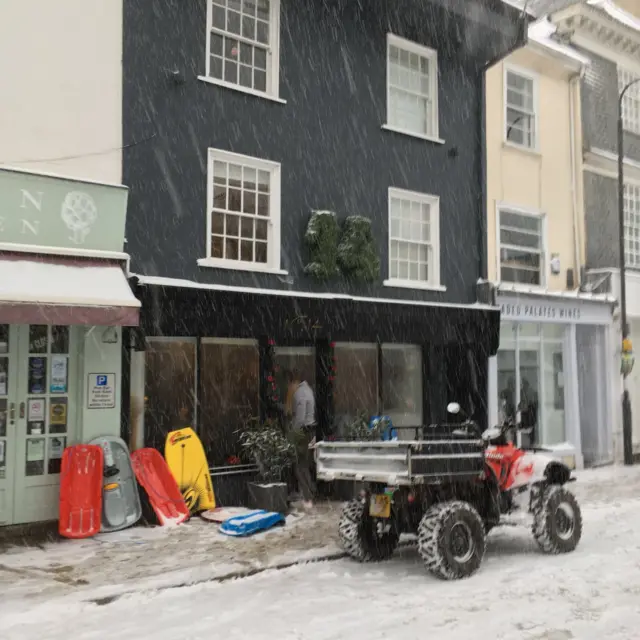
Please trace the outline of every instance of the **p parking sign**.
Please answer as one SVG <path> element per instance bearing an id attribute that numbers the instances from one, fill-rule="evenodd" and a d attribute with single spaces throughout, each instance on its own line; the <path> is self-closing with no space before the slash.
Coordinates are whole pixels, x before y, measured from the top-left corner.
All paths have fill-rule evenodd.
<path id="1" fill-rule="evenodd" d="M 115 373 L 88 373 L 87 390 L 87 409 L 111 409 L 116 407 L 116 377 Z"/>

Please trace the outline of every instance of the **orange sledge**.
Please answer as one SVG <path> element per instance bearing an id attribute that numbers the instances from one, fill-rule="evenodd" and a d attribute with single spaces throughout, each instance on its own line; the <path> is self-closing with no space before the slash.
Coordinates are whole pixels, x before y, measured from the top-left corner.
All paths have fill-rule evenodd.
<path id="1" fill-rule="evenodd" d="M 134 451 L 131 455 L 132 465 L 138 482 L 145 490 L 149 498 L 150 503 L 161 525 L 179 524 L 187 520 L 190 514 L 177 483 L 170 470 L 165 460 L 157 450 L 152 448 L 144 448 Z"/>
<path id="2" fill-rule="evenodd" d="M 103 449 L 98 445 L 78 444 L 66 448 L 63 453 L 61 467 L 59 516 L 59 532 L 61 536 L 68 538 L 86 538 L 99 533 L 101 526 L 103 462 Z"/>

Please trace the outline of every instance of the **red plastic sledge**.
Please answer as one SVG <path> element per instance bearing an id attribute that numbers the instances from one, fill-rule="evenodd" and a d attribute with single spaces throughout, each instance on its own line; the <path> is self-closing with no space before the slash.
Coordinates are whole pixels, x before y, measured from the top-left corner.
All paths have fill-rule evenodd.
<path id="1" fill-rule="evenodd" d="M 163 457 L 155 448 L 143 448 L 135 451 L 131 454 L 132 465 L 139 484 L 145 489 L 152 507 L 161 525 L 178 524 L 187 520 L 190 514 L 176 481 Z"/>
<path id="2" fill-rule="evenodd" d="M 61 467 L 59 516 L 59 532 L 61 536 L 68 538 L 85 538 L 93 536 L 100 531 L 101 525 L 103 470 L 103 451 L 101 447 L 96 445 L 78 444 L 66 448 L 63 453 Z"/>

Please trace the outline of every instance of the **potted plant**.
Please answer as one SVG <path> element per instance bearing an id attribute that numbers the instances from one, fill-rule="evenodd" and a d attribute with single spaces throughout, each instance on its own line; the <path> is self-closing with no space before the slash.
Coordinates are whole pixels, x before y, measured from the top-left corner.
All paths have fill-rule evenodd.
<path id="1" fill-rule="evenodd" d="M 292 466 L 295 456 L 295 449 L 293 445 L 284 434 L 276 420 L 267 420 L 261 423 L 258 419 L 253 418 L 248 423 L 244 430 L 239 433 L 240 444 L 248 456 L 252 458 L 258 469 L 258 481 L 248 483 L 249 507 L 282 513 L 287 512 L 288 502 L 288 491 L 287 484 L 283 480 L 284 473 Z"/>

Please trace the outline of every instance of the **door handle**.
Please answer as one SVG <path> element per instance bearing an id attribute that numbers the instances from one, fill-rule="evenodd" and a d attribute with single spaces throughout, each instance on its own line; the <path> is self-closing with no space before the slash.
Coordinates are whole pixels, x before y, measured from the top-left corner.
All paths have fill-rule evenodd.
<path id="1" fill-rule="evenodd" d="M 19 411 L 19 415 L 20 419 L 24 419 L 25 415 L 25 402 L 21 402 L 20 404 Z"/>
<path id="2" fill-rule="evenodd" d="M 15 403 L 11 401 L 9 411 L 9 415 L 10 425 L 13 425 L 15 421 Z"/>

